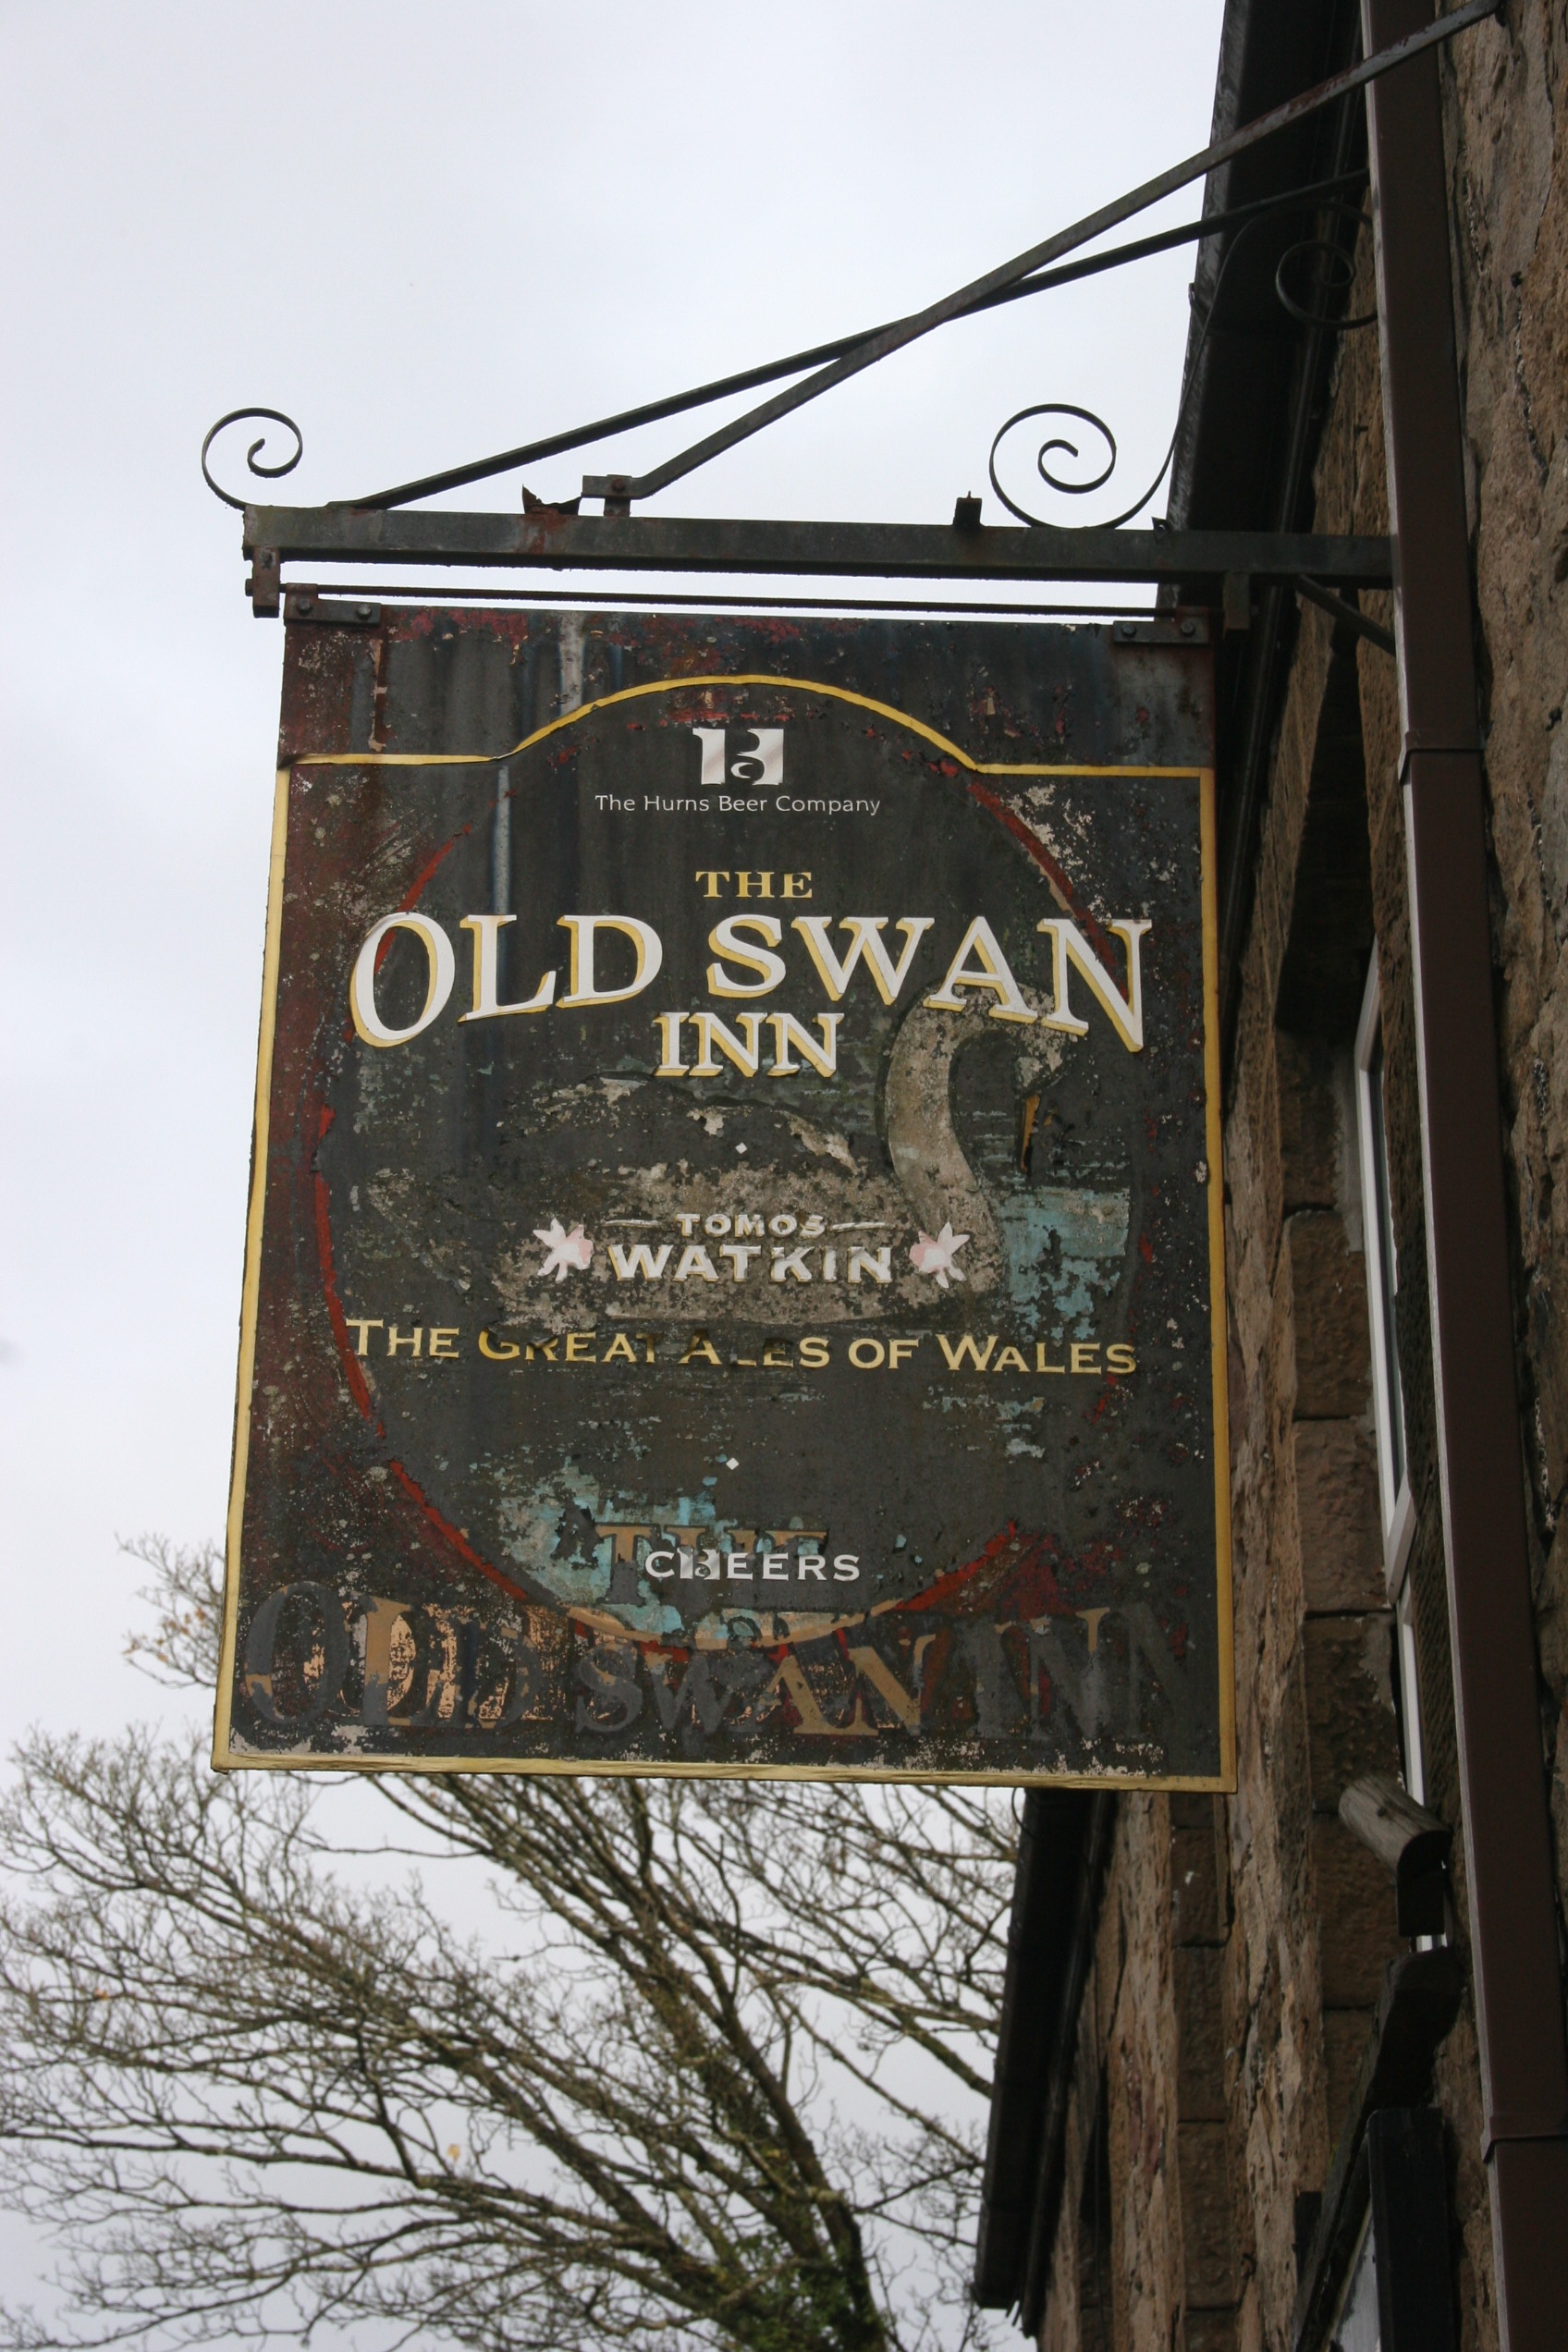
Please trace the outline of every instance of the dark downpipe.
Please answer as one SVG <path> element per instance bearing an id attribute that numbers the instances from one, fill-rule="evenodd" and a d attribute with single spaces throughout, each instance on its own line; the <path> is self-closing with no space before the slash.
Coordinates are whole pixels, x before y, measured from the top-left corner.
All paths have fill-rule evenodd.
<path id="1" fill-rule="evenodd" d="M 1438 1441 L 1484 2123 L 1503 2352 L 1560 2352 L 1568 2324 L 1568 2064 L 1539 1717 L 1517 1389 L 1488 912 L 1486 841 L 1438 69 L 1428 52 L 1367 89 L 1390 513 L 1395 552 L 1398 653 Z M 1365 46 L 1384 47 L 1431 20 L 1430 0 L 1362 0 Z"/>

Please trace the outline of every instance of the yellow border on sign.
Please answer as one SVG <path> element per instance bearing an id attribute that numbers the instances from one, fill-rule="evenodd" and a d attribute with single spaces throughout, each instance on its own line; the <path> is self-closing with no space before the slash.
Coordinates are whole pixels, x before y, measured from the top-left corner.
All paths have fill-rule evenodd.
<path id="1" fill-rule="evenodd" d="M 979 762 L 934 729 L 888 704 L 830 683 L 763 672 L 665 679 L 617 691 L 551 720 L 506 752 L 480 753 L 363 752 L 300 754 L 276 770 L 232 1468 L 227 1530 L 225 1595 L 213 1757 L 214 1769 L 435 1773 L 453 1770 L 577 1776 L 831 1781 L 1233 1793 L 1236 1785 L 1233 1624 L 1219 1004 L 1215 776 L 1211 766 Z M 851 1765 L 741 1765 L 517 1758 L 312 1756 L 233 1750 L 231 1708 L 236 1662 L 240 1546 L 246 1492 L 268 1159 L 271 1085 L 281 950 L 289 781 L 293 766 L 490 766 L 517 756 L 595 712 L 653 694 L 740 686 L 778 686 L 823 695 L 873 713 L 923 738 L 972 775 L 1003 777 L 1197 778 L 1200 790 L 1200 856 L 1216 1527 L 1216 1579 L 1220 1770 L 1215 1776 L 1063 1775 L 1044 1772 L 927 1771 Z"/>
<path id="2" fill-rule="evenodd" d="M 214 1731 L 214 1765 L 222 1770 L 229 1760 L 232 1691 L 235 1668 L 241 1533 L 247 1480 L 270 1130 L 270 1100 L 279 973 L 290 769 L 283 765 L 276 771 L 271 843 L 251 1162 L 230 1489 L 226 1534 L 225 1597 Z"/>
<path id="3" fill-rule="evenodd" d="M 873 713 L 919 735 L 973 774 L 998 776 L 1058 776 L 1062 775 L 1150 776 L 1169 778 L 1204 773 L 1194 766 L 1160 766 L 1136 764 L 1104 766 L 979 762 L 930 726 L 879 701 L 830 683 L 768 673 L 699 675 L 645 682 L 603 695 L 551 720 L 508 750 L 484 753 L 358 752 L 296 754 L 294 766 L 380 766 L 424 767 L 451 765 L 484 765 L 510 760 L 594 713 L 654 694 L 719 688 L 781 685 L 802 692 L 817 693 Z"/>

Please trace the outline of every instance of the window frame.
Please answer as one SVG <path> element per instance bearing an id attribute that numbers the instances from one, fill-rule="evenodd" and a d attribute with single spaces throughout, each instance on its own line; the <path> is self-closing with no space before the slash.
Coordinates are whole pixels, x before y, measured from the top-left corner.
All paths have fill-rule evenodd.
<path id="1" fill-rule="evenodd" d="M 1378 950 L 1373 944 L 1355 1043 L 1354 1072 L 1358 1157 L 1372 1367 L 1374 1434 L 1377 1452 L 1385 1586 L 1393 1614 L 1394 1664 L 1400 1700 L 1402 1763 L 1406 1788 L 1416 1803 L 1426 1802 L 1426 1775 L 1417 1657 L 1409 1563 L 1417 1517 L 1410 1480 L 1403 1385 L 1395 1341 L 1391 1353 L 1388 1336 L 1394 1324 L 1398 1289 L 1397 1251 L 1390 1268 L 1385 1251 L 1394 1251 L 1387 1150 L 1386 1101 L 1373 1099 L 1386 1070 Z M 1395 1473 L 1395 1427 L 1399 1430 L 1398 1476 Z"/>
<path id="2" fill-rule="evenodd" d="M 1373 1378 L 1373 1404 L 1386 1584 L 1390 1602 L 1398 1600 L 1416 1521 L 1403 1437 L 1403 1403 L 1397 1357 L 1391 1364 L 1387 1334 L 1398 1291 L 1397 1256 L 1392 1268 L 1386 1265 L 1384 1207 L 1389 1194 L 1386 1150 L 1379 1160 L 1377 1139 L 1381 1106 L 1373 1105 L 1374 1067 L 1382 1041 L 1382 1011 L 1378 951 L 1373 946 L 1357 1033 L 1354 1056 L 1357 1138 Z M 1396 1480 L 1393 1427 L 1396 1410 L 1402 1433 L 1400 1467 Z"/>

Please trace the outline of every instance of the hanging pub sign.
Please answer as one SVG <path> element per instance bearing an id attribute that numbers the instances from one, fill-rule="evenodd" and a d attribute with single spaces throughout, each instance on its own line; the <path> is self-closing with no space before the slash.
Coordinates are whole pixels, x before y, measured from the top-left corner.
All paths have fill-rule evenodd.
<path id="1" fill-rule="evenodd" d="M 1232 1783 L 1209 652 L 1194 619 L 1086 626 L 644 617 L 331 605 L 297 594 L 288 608 L 216 1744 L 217 1764 Z"/>

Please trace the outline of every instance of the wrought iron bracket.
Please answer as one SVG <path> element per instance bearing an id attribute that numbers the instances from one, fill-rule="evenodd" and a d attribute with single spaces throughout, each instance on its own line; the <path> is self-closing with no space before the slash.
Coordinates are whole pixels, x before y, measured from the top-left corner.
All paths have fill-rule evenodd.
<path id="1" fill-rule="evenodd" d="M 995 300 L 1175 192 L 1207 176 L 1256 144 L 1372 82 L 1411 58 L 1497 14 L 1502 0 L 1464 0 L 1463 5 L 1208 146 L 922 311 L 874 333 L 831 361 L 639 476 L 620 473 L 582 477 L 582 496 L 604 497 L 606 512 L 628 513 L 631 502 L 647 499 L 839 384 L 932 332 Z M 1280 285 L 1280 298 L 1299 317 L 1311 318 Z M 1331 243 L 1319 239 L 1320 251 L 1332 251 Z"/>
<path id="2" fill-rule="evenodd" d="M 1391 545 L 1386 538 L 1226 532 L 793 521 L 574 515 L 552 509 L 522 514 L 420 509 L 251 507 L 244 509 L 244 552 L 252 559 L 249 591 L 258 616 L 276 617 L 285 562 L 422 565 L 594 571 L 866 577 L 949 582 L 1179 585 L 1187 603 L 1219 605 L 1225 576 L 1292 584 L 1303 577 L 1341 588 L 1380 589 L 1392 583 Z"/>
<path id="3" fill-rule="evenodd" d="M 1393 632 L 1361 613 L 1355 606 L 1326 590 L 1320 583 L 1308 579 L 1300 579 L 1293 583 L 1297 596 L 1329 614 L 1340 625 L 1368 641 L 1390 657 L 1396 653 L 1396 642 Z"/>
<path id="4" fill-rule="evenodd" d="M 254 616 L 261 619 L 276 618 L 279 613 L 282 590 L 280 556 L 276 549 L 269 545 L 247 546 L 245 552 L 251 557 L 251 570 L 245 582 L 245 593 L 251 600 Z"/>
<path id="5" fill-rule="evenodd" d="M 1069 263 L 1063 258 L 1280 131 L 1373 82 L 1389 70 L 1498 13 L 1503 0 L 1464 0 L 1426 26 L 1243 127 L 925 311 L 484 459 L 412 480 L 349 502 L 358 509 L 392 508 L 497 474 L 790 375 L 802 378 L 639 478 L 622 472 L 583 477 L 582 495 L 602 497 L 606 519 L 625 520 L 631 508 L 835 386 L 946 324 L 1194 240 L 1236 232 L 1219 278 L 1248 233 L 1282 208 L 1316 210 L 1322 226 L 1348 217 L 1358 228 L 1365 215 L 1344 197 L 1364 177 L 1359 170 L 1272 196 Z M 1276 267 L 1275 291 L 1289 315 L 1313 329 L 1337 332 L 1372 325 L 1375 313 L 1337 318 L 1335 292 L 1345 293 L 1354 275 L 1352 255 L 1321 228 L 1286 248 Z M 1047 435 L 1037 455 L 1037 470 L 1048 488 L 1071 496 L 1084 496 L 1108 481 L 1116 463 L 1116 438 L 1101 419 L 1076 404 L 1052 400 L 1017 410 L 991 445 L 991 480 L 1003 504 L 1023 523 L 1040 521 L 1004 491 L 995 471 L 998 447 L 1012 428 L 1033 417 L 1062 417 L 1086 423 L 1105 440 L 1109 459 L 1098 474 L 1078 483 L 1058 476 L 1047 461 L 1060 453 L 1077 459 L 1077 447 L 1061 432 Z M 261 422 L 280 424 L 293 435 L 293 450 L 281 460 L 265 459 L 266 435 L 250 443 L 246 459 L 251 475 L 274 481 L 293 472 L 303 453 L 303 436 L 293 420 L 272 407 L 228 410 L 208 432 L 202 446 L 202 471 L 214 496 L 237 508 L 245 502 L 216 482 L 206 461 L 214 439 L 232 424 Z M 1288 265 L 1305 254 L 1316 262 L 1319 304 L 1305 305 L 1285 283 Z M 1176 436 L 1145 495 L 1114 521 L 1125 524 L 1149 505 L 1172 460 Z M 548 505 L 522 485 L 524 512 L 577 512 L 582 498 Z M 1217 281 L 1205 334 L 1219 299 Z"/>
<path id="6" fill-rule="evenodd" d="M 395 486 L 361 501 L 310 509 L 244 505 L 249 594 L 257 616 L 275 618 L 282 608 L 282 564 L 289 559 L 597 570 L 862 576 L 921 580 L 1179 585 L 1184 601 L 1219 605 L 1228 629 L 1248 627 L 1255 583 L 1287 585 L 1374 643 L 1389 648 L 1389 634 L 1333 591 L 1391 586 L 1390 546 L 1386 540 L 1123 528 L 1150 505 L 1173 459 L 1175 435 L 1156 479 L 1136 503 L 1106 525 L 1066 529 L 1043 522 L 1004 490 L 996 471 L 998 447 L 1012 428 L 1036 417 L 1086 424 L 1107 444 L 1102 470 L 1076 483 L 1052 471 L 1062 457 L 1083 462 L 1069 430 L 1047 428 L 1035 468 L 1049 490 L 1082 497 L 1109 481 L 1118 453 L 1109 426 L 1077 404 L 1047 400 L 1015 412 L 991 445 L 991 484 L 1022 528 L 984 528 L 977 498 L 961 497 L 950 526 L 688 521 L 632 514 L 631 508 L 790 411 L 948 322 L 1193 239 L 1236 231 L 1219 279 L 1246 236 L 1281 206 L 1314 207 L 1327 222 L 1365 217 L 1344 196 L 1358 172 L 1279 195 L 1058 267 L 1067 255 L 1268 137 L 1373 81 L 1397 65 L 1497 13 L 1501 0 L 1464 0 L 1424 27 L 1246 126 L 917 314 L 496 456 Z M 646 474 L 584 477 L 583 495 L 603 497 L 603 515 L 582 517 L 580 499 L 547 505 L 523 485 L 523 515 L 410 511 L 406 502 L 497 473 L 811 367 L 815 371 Z M 1335 238 L 1322 234 L 1292 244 L 1276 267 L 1276 289 L 1289 314 L 1316 330 L 1369 325 L 1370 316 L 1335 321 L 1333 267 L 1343 293 L 1354 266 Z M 281 410 L 231 410 L 206 434 L 201 459 L 207 484 L 229 506 L 243 503 L 215 481 L 206 462 L 215 436 L 236 423 L 276 423 L 293 435 L 293 450 L 280 460 L 264 459 L 265 434 L 247 447 L 250 472 L 273 481 L 292 472 L 303 453 L 302 435 Z M 1316 259 L 1322 307 L 1306 308 L 1285 285 L 1286 263 L 1304 253 Z"/>
<path id="7" fill-rule="evenodd" d="M 384 614 L 380 602 L 324 596 L 312 586 L 302 585 L 286 592 L 283 606 L 283 619 L 291 621 L 307 621 L 317 625 L 366 629 L 379 628 Z"/>

